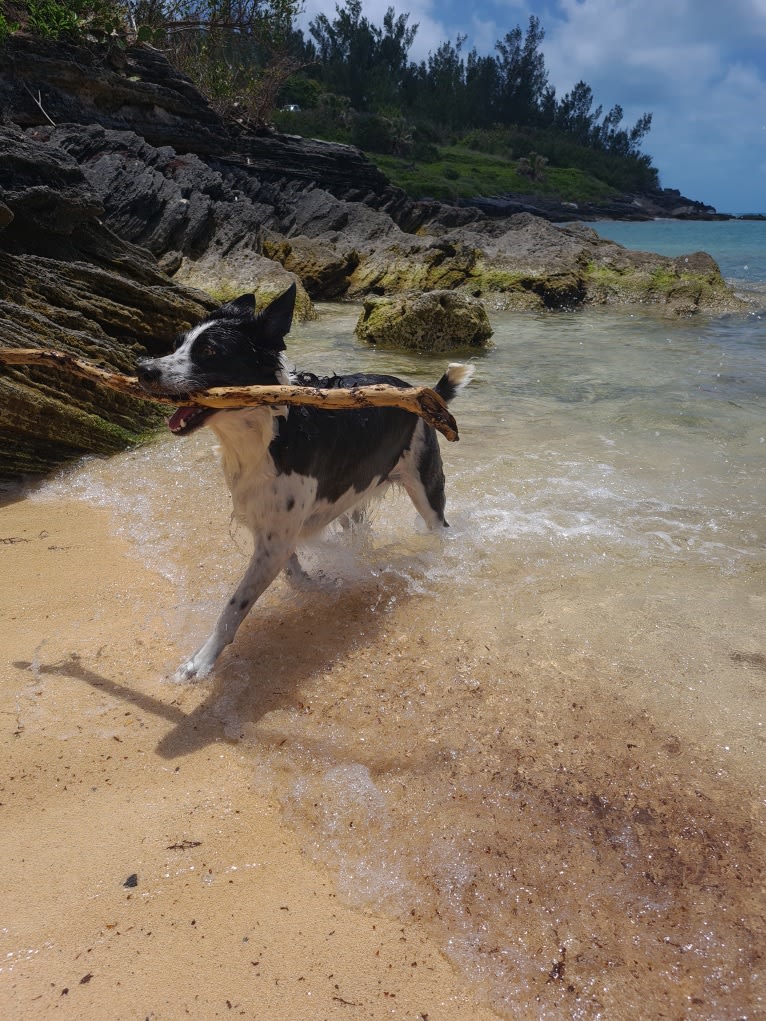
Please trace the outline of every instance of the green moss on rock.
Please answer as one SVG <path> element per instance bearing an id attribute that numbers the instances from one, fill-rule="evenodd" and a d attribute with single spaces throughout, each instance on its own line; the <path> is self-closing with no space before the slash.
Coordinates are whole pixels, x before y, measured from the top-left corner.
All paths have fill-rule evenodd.
<path id="1" fill-rule="evenodd" d="M 695 253 L 674 258 L 654 256 L 648 257 L 642 253 L 628 252 L 625 259 L 588 262 L 584 276 L 588 302 L 598 304 L 651 304 L 661 306 L 672 315 L 693 315 L 702 310 L 715 313 L 742 311 L 746 306 L 731 291 L 724 280 L 715 261 L 705 253 Z"/>
<path id="2" fill-rule="evenodd" d="M 486 310 L 477 299 L 451 291 L 433 291 L 423 294 L 367 299 L 356 327 L 356 334 L 364 341 L 381 346 L 407 349 L 432 353 L 486 347 L 492 332 Z"/>

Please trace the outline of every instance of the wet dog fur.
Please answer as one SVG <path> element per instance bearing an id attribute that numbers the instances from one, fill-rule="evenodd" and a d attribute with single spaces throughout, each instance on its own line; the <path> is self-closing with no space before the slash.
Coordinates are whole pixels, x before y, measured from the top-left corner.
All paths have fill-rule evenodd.
<path id="1" fill-rule="evenodd" d="M 181 337 L 175 351 L 164 357 L 142 359 L 137 366 L 138 378 L 146 391 L 178 396 L 181 405 L 168 422 L 172 431 L 181 437 L 206 424 L 219 438 L 225 475 L 232 497 L 235 516 L 252 532 L 254 549 L 245 574 L 224 608 L 211 635 L 175 675 L 180 681 L 209 674 L 222 650 L 231 642 L 250 608 L 283 569 L 302 574 L 295 547 L 339 517 L 354 511 L 395 483 L 403 487 L 430 530 L 446 527 L 444 477 L 436 432 L 416 415 L 392 407 L 335 411 L 300 406 L 221 409 L 183 406 L 183 396 L 210 387 L 287 384 L 327 388 L 342 388 L 382 383 L 402 388 L 410 385 L 394 376 L 364 373 L 327 377 L 287 369 L 284 338 L 291 328 L 296 293 L 294 284 L 263 311 L 256 313 L 254 296 L 244 295 L 219 307 Z M 453 363 L 433 388 L 448 402 L 471 380 L 473 366 Z"/>

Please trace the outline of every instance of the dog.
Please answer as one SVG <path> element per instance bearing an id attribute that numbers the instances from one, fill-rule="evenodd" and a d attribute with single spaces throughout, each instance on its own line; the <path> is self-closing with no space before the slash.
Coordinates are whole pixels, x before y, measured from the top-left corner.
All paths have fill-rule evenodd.
<path id="1" fill-rule="evenodd" d="M 175 352 L 162 357 L 141 359 L 137 364 L 137 378 L 147 392 L 179 397 L 180 405 L 167 423 L 174 434 L 184 437 L 204 425 L 211 427 L 220 442 L 225 477 L 232 496 L 234 516 L 252 532 L 254 546 L 252 557 L 242 579 L 224 608 L 210 637 L 176 673 L 177 681 L 209 675 L 221 651 L 230 643 L 251 607 L 283 569 L 294 576 L 303 574 L 296 552 L 298 544 L 344 515 L 349 515 L 393 484 L 402 485 L 430 530 L 446 528 L 444 474 L 435 430 L 414 414 L 393 407 L 331 411 L 306 406 L 250 407 L 223 409 L 183 406 L 183 396 L 212 387 L 286 384 L 326 388 L 346 388 L 382 383 L 404 388 L 410 385 L 395 376 L 365 373 L 326 377 L 290 370 L 285 359 L 285 336 L 291 328 L 296 294 L 294 283 L 263 311 L 256 312 L 254 295 L 246 294 L 219 307 L 180 337 Z M 448 402 L 472 379 L 473 365 L 452 363 L 433 389 Z"/>

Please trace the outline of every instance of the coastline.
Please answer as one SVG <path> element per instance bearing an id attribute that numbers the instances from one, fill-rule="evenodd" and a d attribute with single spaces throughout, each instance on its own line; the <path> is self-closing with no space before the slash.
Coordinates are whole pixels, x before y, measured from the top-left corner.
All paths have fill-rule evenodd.
<path id="1" fill-rule="evenodd" d="M 418 927 L 346 907 L 336 898 L 332 877 L 306 857 L 272 801 L 262 793 L 237 743 L 226 740 L 216 711 L 218 692 L 207 685 L 175 687 L 162 678 L 173 655 L 158 622 L 174 610 L 172 584 L 143 566 L 110 530 L 108 513 L 81 502 L 47 499 L 43 504 L 23 499 L 0 507 L 0 532 L 3 575 L 0 645 L 6 665 L 0 697 L 5 757 L 0 845 L 5 868 L 5 908 L 0 943 L 0 1002 L 4 1016 L 95 1018 L 267 1016 L 275 1021 L 300 1017 L 433 1018 L 492 1020 L 496 1014 L 477 1003 L 432 940 Z"/>

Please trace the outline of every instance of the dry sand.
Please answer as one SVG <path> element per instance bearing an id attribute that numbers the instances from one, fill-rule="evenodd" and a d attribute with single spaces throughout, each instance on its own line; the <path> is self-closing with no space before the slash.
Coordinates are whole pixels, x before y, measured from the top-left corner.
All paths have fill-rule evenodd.
<path id="1" fill-rule="evenodd" d="M 175 604 L 171 584 L 143 567 L 109 531 L 107 514 L 82 502 L 21 501 L 0 507 L 0 636 L 3 769 L 0 775 L 0 858 L 3 864 L 3 908 L 0 917 L 0 1017 L 27 1021 L 50 1016 L 86 1019 L 265 1018 L 397 1018 L 489 1021 L 497 1015 L 476 1004 L 440 951 L 419 928 L 347 908 L 335 896 L 332 877 L 305 857 L 273 804 L 256 786 L 248 761 L 210 709 L 206 685 L 175 686 L 162 679 L 168 663 L 180 659 L 159 623 Z"/>

